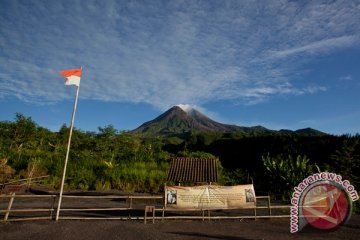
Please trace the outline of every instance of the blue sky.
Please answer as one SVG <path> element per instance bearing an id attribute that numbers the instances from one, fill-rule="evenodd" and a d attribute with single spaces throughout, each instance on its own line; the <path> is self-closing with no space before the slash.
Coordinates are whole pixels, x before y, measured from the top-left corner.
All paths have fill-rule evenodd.
<path id="1" fill-rule="evenodd" d="M 281 0 L 253 1 L 220 1 L 216 0 L 188 1 L 127 1 L 121 0 L 81 1 L 0 0 L 0 120 L 14 120 L 16 111 L 28 116 L 41 126 L 57 131 L 64 123 L 69 126 L 76 87 L 64 85 L 64 79 L 57 74 L 60 70 L 83 67 L 75 127 L 85 131 L 94 131 L 109 124 L 120 130 L 131 130 L 152 119 L 174 105 L 187 104 L 195 107 L 216 121 L 243 126 L 261 125 L 271 129 L 289 129 L 293 130 L 310 127 L 335 135 L 360 133 L 360 1 L 285 1 Z"/>

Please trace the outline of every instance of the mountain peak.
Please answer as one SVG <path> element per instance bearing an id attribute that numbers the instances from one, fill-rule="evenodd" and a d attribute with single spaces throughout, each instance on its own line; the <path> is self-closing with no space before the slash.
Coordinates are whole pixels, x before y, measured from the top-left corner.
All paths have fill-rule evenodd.
<path id="1" fill-rule="evenodd" d="M 180 108 L 187 113 L 189 113 L 195 110 L 196 109 L 192 106 L 188 104 L 179 104 L 173 107 L 178 107 Z"/>

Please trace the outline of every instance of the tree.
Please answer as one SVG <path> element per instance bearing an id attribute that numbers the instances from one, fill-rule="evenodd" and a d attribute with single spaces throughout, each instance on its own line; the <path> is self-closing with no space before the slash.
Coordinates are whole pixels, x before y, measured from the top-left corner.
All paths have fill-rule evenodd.
<path id="1" fill-rule="evenodd" d="M 357 187 L 360 187 L 360 177 L 358 173 L 360 172 L 360 138 L 358 137 L 356 138 L 348 138 L 344 140 L 342 145 L 340 149 L 335 152 L 331 157 L 334 162 L 334 170 L 344 178 L 348 180 Z"/>

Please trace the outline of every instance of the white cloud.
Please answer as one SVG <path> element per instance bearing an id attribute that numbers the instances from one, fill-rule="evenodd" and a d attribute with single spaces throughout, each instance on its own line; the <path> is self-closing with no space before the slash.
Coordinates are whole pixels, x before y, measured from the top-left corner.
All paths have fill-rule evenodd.
<path id="1" fill-rule="evenodd" d="M 69 9 L 65 1 L 49 1 L 41 4 L 36 1 L 19 2 L 11 1 L 5 2 L 0 10 L 0 99 L 12 95 L 25 101 L 40 102 L 53 102 L 73 97 L 72 92 L 62 86 L 62 78 L 56 73 L 63 69 L 84 66 L 84 72 L 82 80 L 80 97 L 105 101 L 144 102 L 163 109 L 181 102 L 199 106 L 209 101 L 224 100 L 233 100 L 247 104 L 254 104 L 279 95 L 297 95 L 325 91 L 326 87 L 311 82 L 299 85 L 293 81 L 302 76 L 301 64 L 324 54 L 358 45 L 359 33 L 359 3 L 349 1 L 324 4 L 316 2 L 301 3 L 282 1 L 253 2 L 243 1 L 228 1 L 224 3 L 201 1 L 150 1 L 142 3 L 135 1 L 128 3 L 108 0 L 101 2 L 86 1 L 75 1 Z"/>
<path id="2" fill-rule="evenodd" d="M 197 108 L 198 107 L 187 104 L 178 104 L 177 106 L 181 108 L 183 111 L 188 112 L 192 110 Z"/>

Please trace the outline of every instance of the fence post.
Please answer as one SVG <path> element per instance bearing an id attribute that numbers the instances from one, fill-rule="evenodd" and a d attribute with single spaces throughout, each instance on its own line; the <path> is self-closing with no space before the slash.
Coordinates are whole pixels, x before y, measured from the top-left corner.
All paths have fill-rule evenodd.
<path id="1" fill-rule="evenodd" d="M 254 206 L 254 219 L 256 222 L 257 214 L 257 200 L 255 197 Z"/>
<path id="2" fill-rule="evenodd" d="M 148 212 L 152 213 L 152 222 L 154 225 L 155 221 L 155 206 L 145 206 L 144 220 L 144 224 L 148 223 L 147 222 L 147 214 Z"/>
<path id="3" fill-rule="evenodd" d="M 268 197 L 268 204 L 269 212 L 269 216 L 271 216 L 272 215 L 271 210 L 270 196 L 269 194 Z"/>
<path id="4" fill-rule="evenodd" d="M 4 217 L 4 221 L 7 221 L 8 219 L 8 217 L 10 213 L 13 202 L 15 197 L 15 193 L 12 193 L 11 196 L 11 198 L 10 198 L 8 206 L 7 211 Z"/>
<path id="5" fill-rule="evenodd" d="M 50 219 L 53 219 L 53 212 L 55 209 L 54 208 L 56 200 L 57 195 L 56 197 L 56 195 L 52 197 L 52 203 L 50 211 Z"/>

